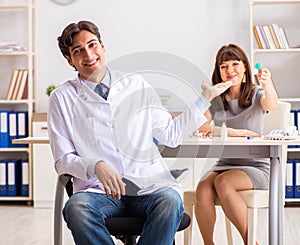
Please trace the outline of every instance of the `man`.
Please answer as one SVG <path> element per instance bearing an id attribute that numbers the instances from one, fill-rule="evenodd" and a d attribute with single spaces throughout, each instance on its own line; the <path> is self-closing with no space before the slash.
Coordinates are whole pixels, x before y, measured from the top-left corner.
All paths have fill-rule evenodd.
<path id="1" fill-rule="evenodd" d="M 181 187 L 172 176 L 153 142 L 153 138 L 168 146 L 177 146 L 186 137 L 206 121 L 203 112 L 207 110 L 210 105 L 209 101 L 224 91 L 230 86 L 230 82 L 213 87 L 203 86 L 203 95 L 185 112 L 173 120 L 170 114 L 159 104 L 159 98 L 152 87 L 140 76 L 133 74 L 127 75 L 109 70 L 105 65 L 105 47 L 102 41 L 97 26 L 88 21 L 81 21 L 67 26 L 58 39 L 60 50 L 69 63 L 78 73 L 78 77 L 65 83 L 51 93 L 50 100 L 48 118 L 50 143 L 55 162 L 55 167 L 58 174 L 71 174 L 74 178 L 74 194 L 68 200 L 63 211 L 64 218 L 72 234 L 76 244 L 114 244 L 105 226 L 106 217 L 133 215 L 146 217 L 146 221 L 138 244 L 144 245 L 148 244 L 167 245 L 172 244 L 174 237 L 183 215 L 183 206 L 181 196 Z M 106 85 L 104 89 L 100 85 Z"/>

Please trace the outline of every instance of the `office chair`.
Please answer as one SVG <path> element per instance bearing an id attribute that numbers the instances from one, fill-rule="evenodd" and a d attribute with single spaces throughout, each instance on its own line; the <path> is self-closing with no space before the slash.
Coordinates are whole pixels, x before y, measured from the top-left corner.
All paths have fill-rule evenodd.
<path id="1" fill-rule="evenodd" d="M 122 241 L 124 245 L 135 245 L 137 237 L 141 234 L 145 220 L 144 218 L 140 217 L 112 217 L 106 219 L 106 226 L 108 229 L 109 233 Z M 54 245 L 62 245 L 62 210 L 64 199 L 64 189 L 65 189 L 69 198 L 73 193 L 73 189 L 72 176 L 68 175 L 59 175 L 57 181 L 55 198 L 54 215 Z M 185 212 L 177 232 L 186 229 L 190 224 L 190 218 Z M 188 169 L 183 169 L 181 170 L 170 170 L 171 174 L 176 178 Z M 172 244 L 175 245 L 175 238 Z"/>
<path id="2" fill-rule="evenodd" d="M 269 207 L 269 190 L 245 190 L 243 191 L 238 191 L 238 194 L 242 197 L 246 204 L 248 208 L 248 238 L 247 245 L 255 245 L 257 238 L 257 219 L 258 209 L 267 208 Z M 290 116 L 291 104 L 286 102 L 278 101 L 278 107 L 274 110 L 270 111 L 265 117 L 263 134 L 267 134 L 273 129 L 286 129 L 290 124 L 289 120 Z M 184 231 L 184 245 L 191 245 L 192 239 L 192 235 L 193 215 L 194 207 L 196 200 L 196 193 L 194 190 L 184 191 L 184 202 L 185 212 L 190 216 L 191 222 L 190 226 Z M 233 245 L 233 240 L 232 236 L 231 223 L 225 215 L 225 223 L 226 227 L 227 241 L 228 245 Z M 282 163 L 282 173 L 286 173 L 285 172 L 287 157 L 287 148 L 282 153 L 281 161 Z M 285 174 L 282 175 L 283 180 L 282 183 L 285 184 Z M 215 199 L 215 205 L 219 205 L 219 201 Z M 283 185 L 283 191 L 285 188 Z"/>

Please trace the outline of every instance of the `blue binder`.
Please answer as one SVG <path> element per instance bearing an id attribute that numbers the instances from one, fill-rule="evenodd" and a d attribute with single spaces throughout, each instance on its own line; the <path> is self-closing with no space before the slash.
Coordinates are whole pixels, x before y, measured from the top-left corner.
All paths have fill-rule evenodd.
<path id="1" fill-rule="evenodd" d="M 300 110 L 296 110 L 298 111 L 295 113 L 297 113 L 296 120 L 296 125 L 298 132 L 299 135 L 300 131 Z M 299 148 L 300 146 L 298 145 L 295 147 Z"/>
<path id="2" fill-rule="evenodd" d="M 295 182 L 294 193 L 294 197 L 296 198 L 300 198 L 300 160 L 295 160 L 294 163 L 295 163 L 294 174 L 295 181 L 294 184 Z"/>
<path id="3" fill-rule="evenodd" d="M 9 121 L 8 119 L 9 125 L 9 147 L 18 147 L 18 144 L 14 144 L 13 145 L 12 140 L 17 138 L 17 112 L 11 111 L 8 113 Z"/>
<path id="4" fill-rule="evenodd" d="M 294 114 L 295 112 L 295 122 L 294 120 L 295 125 L 299 131 L 300 127 L 300 110 L 295 110 Z"/>
<path id="5" fill-rule="evenodd" d="M 295 165 L 293 160 L 289 160 L 287 161 L 286 170 L 286 188 L 285 197 L 288 198 L 294 198 L 294 177 L 293 179 L 294 173 L 294 167 Z"/>
<path id="6" fill-rule="evenodd" d="M 21 196 L 29 196 L 29 164 L 28 160 L 21 160 Z"/>
<path id="7" fill-rule="evenodd" d="M 28 112 L 26 111 L 18 111 L 17 114 L 17 138 L 23 138 L 28 136 Z M 15 147 L 28 147 L 28 145 L 26 144 L 15 144 Z"/>
<path id="8" fill-rule="evenodd" d="M 297 118 L 298 115 L 297 110 L 293 110 L 295 109 L 291 110 L 292 115 L 293 113 L 293 118 L 294 120 L 292 122 L 294 126 L 297 126 L 298 124 L 298 116 Z"/>
<path id="9" fill-rule="evenodd" d="M 7 172 L 7 195 L 10 196 L 16 196 L 19 194 L 18 189 L 20 177 L 19 171 L 18 162 L 17 160 L 6 160 Z"/>
<path id="10" fill-rule="evenodd" d="M 0 113 L 0 148 L 5 148 L 9 147 L 9 136 L 8 132 L 9 128 L 8 113 L 8 111 L 1 110 Z"/>
<path id="11" fill-rule="evenodd" d="M 6 164 L 5 160 L 0 160 L 0 196 L 7 196 L 7 171 Z"/>
<path id="12" fill-rule="evenodd" d="M 290 117 L 290 122 L 291 126 L 297 126 L 298 122 L 297 115 L 298 117 L 297 110 L 291 110 L 290 113 L 291 119 Z M 295 145 L 288 145 L 288 148 L 297 148 L 297 146 Z"/>

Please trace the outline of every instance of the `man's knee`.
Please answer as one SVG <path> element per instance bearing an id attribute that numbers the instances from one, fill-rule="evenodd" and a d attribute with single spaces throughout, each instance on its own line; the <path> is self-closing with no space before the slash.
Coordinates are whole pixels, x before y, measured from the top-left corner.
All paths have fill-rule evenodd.
<path id="1" fill-rule="evenodd" d="M 183 204 L 181 196 L 179 195 L 177 191 L 171 188 L 163 188 L 159 193 L 159 197 L 157 198 L 157 202 L 159 206 L 159 207 L 163 209 L 162 211 L 164 212 L 168 212 L 168 209 L 170 212 L 174 212 L 176 210 L 180 215 L 183 214 Z"/>
<path id="2" fill-rule="evenodd" d="M 87 219 L 87 218 L 90 214 L 92 209 L 91 204 L 90 206 L 91 202 L 89 195 L 85 195 L 85 193 L 77 193 L 73 195 L 72 195 L 66 203 L 63 210 L 63 215 L 66 222 L 68 223 L 68 221 L 72 220 L 72 222 L 80 223 L 82 221 Z"/>

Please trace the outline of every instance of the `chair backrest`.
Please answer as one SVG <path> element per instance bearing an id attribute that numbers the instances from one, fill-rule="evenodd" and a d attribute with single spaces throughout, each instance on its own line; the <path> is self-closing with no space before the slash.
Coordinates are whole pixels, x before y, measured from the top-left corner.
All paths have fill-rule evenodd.
<path id="1" fill-rule="evenodd" d="M 277 108 L 267 113 L 264 120 L 264 124 L 263 133 L 264 135 L 269 134 L 271 130 L 276 129 L 287 129 L 288 126 L 290 126 L 290 118 L 291 104 L 287 102 L 279 101 L 278 100 L 278 104 Z"/>

